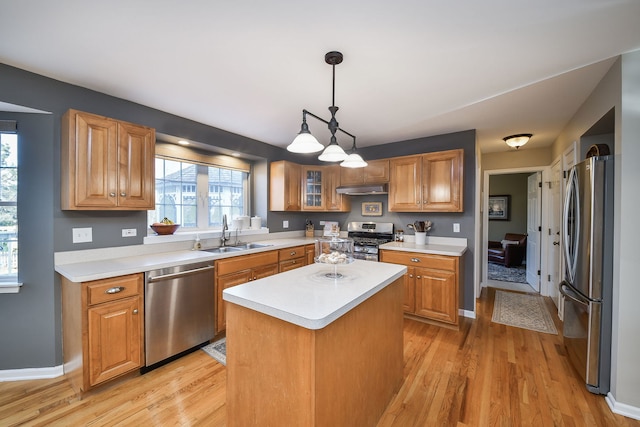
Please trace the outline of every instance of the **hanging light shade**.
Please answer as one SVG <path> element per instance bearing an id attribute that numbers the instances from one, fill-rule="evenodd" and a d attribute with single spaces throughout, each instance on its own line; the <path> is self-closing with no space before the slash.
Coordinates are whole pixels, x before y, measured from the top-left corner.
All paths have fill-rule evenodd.
<path id="1" fill-rule="evenodd" d="M 318 142 L 318 141 L 310 132 L 308 126 L 306 122 L 306 115 L 303 111 L 303 120 L 299 134 L 295 138 L 292 143 L 287 146 L 287 150 L 291 152 L 300 153 L 314 153 L 323 150 L 324 146 Z"/>
<path id="2" fill-rule="evenodd" d="M 522 146 L 526 144 L 532 136 L 532 134 L 516 134 L 518 135 L 513 135 L 503 138 L 503 139 L 508 146 L 518 149 Z"/>
<path id="3" fill-rule="evenodd" d="M 341 166 L 354 168 L 367 166 L 367 163 L 355 151 L 355 136 L 340 128 L 335 117 L 336 112 L 339 108 L 335 105 L 335 65 L 340 64 L 343 60 L 343 54 L 334 50 L 325 54 L 325 62 L 332 66 L 333 75 L 332 88 L 332 104 L 329 108 L 331 115 L 331 119 L 327 121 L 306 110 L 303 110 L 303 120 L 300 133 L 287 148 L 288 151 L 299 153 L 313 153 L 324 150 L 318 159 L 322 161 L 333 162 L 342 162 Z M 331 139 L 330 143 L 326 148 L 313 137 L 309 131 L 306 121 L 307 114 L 314 118 L 327 124 L 331 134 Z M 335 136 L 338 130 L 354 139 L 354 148 L 351 155 L 347 156 L 346 152 L 340 147 Z M 352 160 L 347 160 L 352 156 Z"/>
<path id="4" fill-rule="evenodd" d="M 338 144 L 335 136 L 332 136 L 330 144 L 326 147 L 322 153 L 318 158 L 319 160 L 329 162 L 336 162 L 345 160 L 347 158 L 347 154 Z"/>
<path id="5" fill-rule="evenodd" d="M 346 158 L 340 165 L 341 167 L 354 168 L 359 168 L 367 166 L 367 162 L 363 160 L 363 158 L 357 153 L 355 137 L 353 139 L 353 144 L 351 152 Z"/>

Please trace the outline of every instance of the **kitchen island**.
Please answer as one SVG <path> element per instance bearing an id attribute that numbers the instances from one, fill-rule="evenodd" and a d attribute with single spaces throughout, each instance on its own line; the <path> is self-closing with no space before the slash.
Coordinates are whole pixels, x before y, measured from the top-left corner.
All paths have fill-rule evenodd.
<path id="1" fill-rule="evenodd" d="M 403 322 L 402 301 L 404 266 L 357 260 L 351 264 L 338 266 L 338 272 L 345 276 L 337 280 L 324 275 L 333 272 L 333 267 L 325 264 L 315 264 L 226 289 L 222 295 L 227 303 L 227 425 L 374 426 L 402 382 L 403 370 Z"/>

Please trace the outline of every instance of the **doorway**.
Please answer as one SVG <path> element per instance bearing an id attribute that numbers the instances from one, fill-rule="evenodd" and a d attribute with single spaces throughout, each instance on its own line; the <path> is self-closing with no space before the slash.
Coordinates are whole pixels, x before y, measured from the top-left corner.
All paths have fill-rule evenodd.
<path id="1" fill-rule="evenodd" d="M 483 187 L 483 249 L 483 258 L 482 285 L 525 292 L 536 292 L 547 296 L 548 288 L 542 278 L 546 277 L 547 261 L 546 237 L 542 233 L 548 221 L 548 215 L 543 208 L 548 192 L 543 184 L 550 172 L 549 167 L 530 167 L 525 168 L 484 171 Z M 514 271 L 518 270 L 517 280 L 496 276 L 494 271 L 503 267 L 494 262 L 490 263 L 488 254 L 489 242 L 495 245 L 497 241 L 505 244 L 507 234 L 511 237 L 515 235 L 526 236 L 524 252 L 522 262 L 516 261 L 517 266 L 510 265 Z M 510 215 L 508 220 L 489 219 L 490 215 L 489 199 L 497 193 L 508 193 L 510 205 Z"/>

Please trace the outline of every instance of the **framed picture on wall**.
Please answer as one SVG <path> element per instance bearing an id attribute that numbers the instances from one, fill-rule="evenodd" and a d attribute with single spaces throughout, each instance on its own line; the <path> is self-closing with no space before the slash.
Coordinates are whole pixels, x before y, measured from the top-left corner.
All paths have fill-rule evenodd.
<path id="1" fill-rule="evenodd" d="M 362 205 L 362 210 L 361 214 L 364 216 L 382 216 L 382 202 L 363 202 Z"/>
<path id="2" fill-rule="evenodd" d="M 510 210 L 510 195 L 490 195 L 488 203 L 488 220 L 509 220 Z"/>

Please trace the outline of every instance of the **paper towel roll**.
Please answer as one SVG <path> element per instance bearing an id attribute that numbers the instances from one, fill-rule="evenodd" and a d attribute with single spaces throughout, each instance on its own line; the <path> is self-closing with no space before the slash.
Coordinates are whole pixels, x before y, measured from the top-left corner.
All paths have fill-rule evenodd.
<path id="1" fill-rule="evenodd" d="M 261 217 L 257 216 L 253 216 L 255 217 L 251 217 L 251 229 L 257 230 L 261 228 Z"/>

